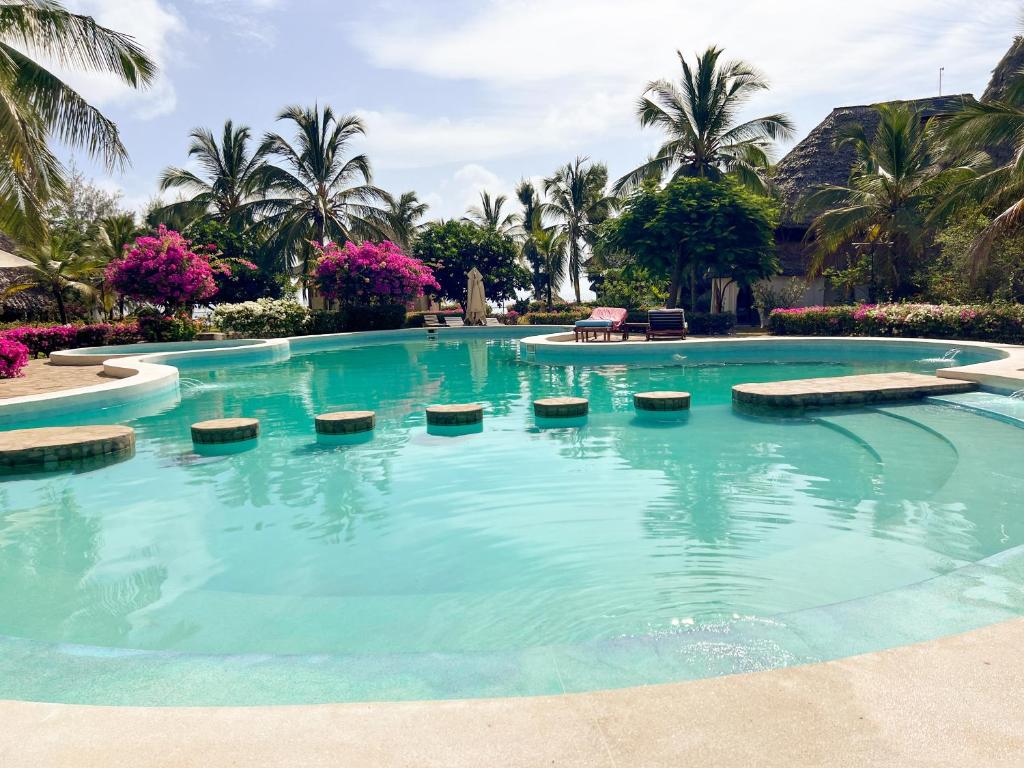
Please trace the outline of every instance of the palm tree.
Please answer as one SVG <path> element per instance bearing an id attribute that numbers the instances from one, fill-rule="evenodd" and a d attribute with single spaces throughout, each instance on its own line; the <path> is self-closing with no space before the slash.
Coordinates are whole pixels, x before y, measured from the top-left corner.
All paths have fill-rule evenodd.
<path id="1" fill-rule="evenodd" d="M 606 195 L 608 178 L 606 165 L 589 162 L 588 158 L 578 156 L 574 161 L 558 169 L 553 176 L 544 180 L 544 191 L 551 201 L 545 205 L 545 211 L 553 216 L 559 223 L 565 236 L 568 255 L 568 274 L 571 279 L 577 303 L 581 301 L 580 278 L 583 268 L 583 254 L 586 247 L 593 244 L 597 236 L 597 226 L 607 218 L 613 207 L 616 198 Z"/>
<path id="2" fill-rule="evenodd" d="M 1024 73 L 1018 73 L 1001 98 L 993 101 L 967 103 L 960 112 L 936 122 L 938 135 L 945 140 L 951 152 L 984 152 L 996 147 L 1013 147 L 1007 161 L 978 175 L 962 184 L 936 212 L 940 215 L 966 201 L 978 202 L 985 210 L 998 212 L 992 222 L 972 244 L 971 258 L 976 273 L 987 264 L 994 244 L 1002 236 L 1019 230 L 1024 220 Z"/>
<path id="3" fill-rule="evenodd" d="M 97 290 L 99 303 L 103 308 L 108 317 L 112 316 L 115 299 L 123 320 L 125 314 L 124 297 L 116 298 L 115 292 L 107 286 L 102 269 L 111 262 L 121 257 L 127 246 L 143 233 L 143 229 L 137 225 L 133 214 L 128 213 L 108 217 L 101 220 L 91 247 L 91 252 L 99 270 Z"/>
<path id="4" fill-rule="evenodd" d="M 650 82 L 636 107 L 641 127 L 656 126 L 664 131 L 666 139 L 651 158 L 616 182 L 615 193 L 630 191 L 649 178 L 692 176 L 717 180 L 727 173 L 733 175 L 745 186 L 757 192 L 765 192 L 771 142 L 793 136 L 793 123 L 786 114 L 773 114 L 740 123 L 736 122 L 737 114 L 753 95 L 768 88 L 768 83 L 753 67 L 741 61 L 721 62 L 722 50 L 712 46 L 698 56 L 694 68 L 689 64 L 681 52 L 677 52 L 682 68 L 682 77 L 679 86 L 663 79 Z"/>
<path id="5" fill-rule="evenodd" d="M 159 213 L 169 217 L 190 221 L 207 216 L 223 221 L 230 219 L 248 219 L 252 213 L 250 203 L 260 199 L 265 191 L 268 148 L 260 146 L 253 151 L 251 147 L 252 137 L 250 127 L 236 126 L 229 120 L 224 123 L 220 145 L 211 130 L 200 128 L 193 129 L 190 134 L 189 157 L 197 161 L 206 179 L 187 169 L 175 167 L 166 168 L 160 179 L 160 190 L 179 190 L 191 195 L 190 199 L 175 202 L 160 209 Z"/>
<path id="6" fill-rule="evenodd" d="M 50 292 L 56 302 L 61 322 L 68 323 L 66 300 L 69 293 L 73 291 L 86 295 L 92 292 L 90 281 L 95 278 L 101 267 L 97 262 L 88 256 L 74 250 L 69 240 L 59 236 L 52 236 L 21 249 L 21 256 L 30 262 L 30 266 L 25 267 L 27 281 L 23 287 L 38 287 Z"/>
<path id="7" fill-rule="evenodd" d="M 499 195 L 492 199 L 488 191 L 481 191 L 480 196 L 481 202 L 479 206 L 473 206 L 468 209 L 465 220 L 499 232 L 506 233 L 515 225 L 515 218 L 513 213 L 502 215 L 502 210 L 508 199 L 505 195 Z"/>
<path id="8" fill-rule="evenodd" d="M 88 103 L 77 92 L 32 57 L 41 57 L 66 68 L 109 74 L 135 89 L 149 84 L 155 75 L 155 66 L 131 37 L 99 25 L 91 17 L 70 13 L 54 0 L 0 0 L 0 230 L 27 241 L 45 235 L 42 207 L 48 199 L 65 188 L 64 170 L 47 144 L 51 137 L 71 148 L 82 149 L 111 169 L 126 166 L 128 157 L 116 125 Z"/>
<path id="9" fill-rule="evenodd" d="M 548 227 L 538 227 L 534 230 L 533 237 L 536 245 L 538 258 L 543 271 L 544 283 L 547 305 L 549 309 L 553 306 L 553 292 L 555 287 L 560 286 L 565 277 L 566 259 L 566 245 L 567 239 L 565 234 L 557 225 Z"/>
<path id="10" fill-rule="evenodd" d="M 261 223 L 270 229 L 270 247 L 285 255 L 291 263 L 300 262 L 302 283 L 308 284 L 312 254 L 310 241 L 343 243 L 350 240 L 383 239 L 388 235 L 388 213 L 379 206 L 388 204 L 388 193 L 373 185 L 370 162 L 364 154 L 348 155 L 350 141 L 366 132 L 362 121 L 355 115 L 336 116 L 331 108 L 290 106 L 280 113 L 277 120 L 291 122 L 295 130 L 294 143 L 277 134 L 271 133 L 265 137 L 261 151 L 279 158 L 285 167 L 272 165 L 267 167 L 268 199 L 260 205 L 267 213 Z"/>
<path id="11" fill-rule="evenodd" d="M 847 186 L 824 186 L 809 196 L 805 205 L 810 211 L 819 212 L 807 233 L 815 242 L 811 266 L 811 274 L 820 274 L 828 257 L 857 239 L 863 240 L 858 247 L 867 248 L 871 259 L 873 289 L 879 282 L 897 298 L 908 294 L 912 288 L 912 272 L 925 247 L 929 233 L 928 209 L 955 186 L 975 176 L 976 158 L 968 158 L 961 165 L 943 168 L 935 163 L 938 152 L 930 140 L 920 113 L 905 104 L 895 103 L 878 106 L 880 121 L 874 136 L 870 140 L 862 125 L 850 125 L 840 132 L 835 147 L 837 151 L 849 145 L 856 153 L 857 159 Z"/>
<path id="12" fill-rule="evenodd" d="M 416 192 L 410 191 L 402 194 L 397 198 L 389 196 L 387 200 L 386 216 L 391 240 L 408 252 L 411 247 L 420 226 L 419 222 L 425 215 L 429 207 L 427 203 L 419 202 Z"/>
<path id="13" fill-rule="evenodd" d="M 516 195 L 522 207 L 522 212 L 516 215 L 516 233 L 520 241 L 522 257 L 531 268 L 534 297 L 539 300 L 543 289 L 543 263 L 539 255 L 535 233 L 537 229 L 542 227 L 543 213 L 543 204 L 533 183 L 528 180 L 523 180 L 516 186 Z"/>

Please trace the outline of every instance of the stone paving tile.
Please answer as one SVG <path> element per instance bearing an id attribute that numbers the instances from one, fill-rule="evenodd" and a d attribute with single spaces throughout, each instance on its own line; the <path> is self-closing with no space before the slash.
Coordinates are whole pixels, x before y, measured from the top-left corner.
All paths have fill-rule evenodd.
<path id="1" fill-rule="evenodd" d="M 104 374 L 102 366 L 61 366 L 51 365 L 48 360 L 39 359 L 30 361 L 23 377 L 12 379 L 0 379 L 0 402 L 4 399 L 41 394 L 62 390 L 97 385 L 115 379 Z"/>

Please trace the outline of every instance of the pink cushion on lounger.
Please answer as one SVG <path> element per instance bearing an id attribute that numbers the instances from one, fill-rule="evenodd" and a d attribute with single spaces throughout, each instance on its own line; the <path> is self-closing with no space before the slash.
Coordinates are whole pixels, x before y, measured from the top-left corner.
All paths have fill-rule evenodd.
<path id="1" fill-rule="evenodd" d="M 611 327 L 615 328 L 622 324 L 626 319 L 628 310 L 620 308 L 598 307 L 593 310 L 589 320 L 600 320 L 611 321 L 612 325 Z"/>

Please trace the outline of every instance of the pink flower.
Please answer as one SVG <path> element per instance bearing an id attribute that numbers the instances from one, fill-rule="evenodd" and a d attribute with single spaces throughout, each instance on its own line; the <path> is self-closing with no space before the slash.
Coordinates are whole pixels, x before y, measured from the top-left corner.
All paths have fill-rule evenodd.
<path id="1" fill-rule="evenodd" d="M 344 301 L 368 295 L 371 302 L 404 304 L 421 295 L 427 290 L 440 288 L 431 270 L 419 260 L 408 256 L 394 243 L 386 241 L 378 244 L 367 242 L 357 245 L 348 241 L 342 248 L 333 242 L 323 246 L 317 243 L 311 243 L 318 254 L 314 276 L 317 289 L 327 299 Z"/>
<path id="2" fill-rule="evenodd" d="M 132 247 L 127 248 L 123 257 L 108 264 L 105 277 L 117 291 L 126 297 L 162 305 L 168 310 L 201 302 L 213 297 L 217 291 L 209 255 L 191 250 L 191 243 L 178 233 L 161 225 L 154 236 L 138 237 Z M 230 269 L 225 265 L 219 265 L 221 272 L 230 275 Z"/>
<path id="3" fill-rule="evenodd" d="M 27 365 L 29 352 L 28 348 L 23 344 L 10 338 L 0 337 L 0 379 L 13 378 L 23 376 L 23 368 Z"/>

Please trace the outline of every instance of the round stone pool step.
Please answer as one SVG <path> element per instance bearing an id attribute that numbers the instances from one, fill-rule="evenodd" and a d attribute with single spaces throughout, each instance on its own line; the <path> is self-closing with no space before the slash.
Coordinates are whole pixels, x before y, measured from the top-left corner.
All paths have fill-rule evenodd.
<path id="1" fill-rule="evenodd" d="M 346 411 L 323 414 L 316 417 L 315 422 L 316 433 L 323 435 L 352 435 L 372 431 L 375 427 L 375 411 Z"/>
<path id="2" fill-rule="evenodd" d="M 586 416 L 589 411 L 589 402 L 586 398 L 570 397 L 554 397 L 535 400 L 533 404 L 535 416 L 547 419 L 558 419 L 575 418 Z"/>
<path id="3" fill-rule="evenodd" d="M 19 472 L 48 471 L 69 467 L 85 462 L 107 463 L 131 457 L 135 450 L 135 432 L 132 428 L 114 425 L 94 425 L 90 426 L 56 427 L 16 430 L 0 432 L 0 472 Z"/>
<path id="4" fill-rule="evenodd" d="M 226 418 L 206 421 L 196 423 L 191 426 L 191 432 L 193 443 L 201 445 L 220 445 L 241 442 L 259 437 L 260 427 L 259 420 L 250 418 Z"/>
<path id="5" fill-rule="evenodd" d="M 449 405 L 437 405 L 429 406 L 426 410 L 427 425 L 448 427 L 457 426 L 463 426 L 481 423 L 483 419 L 483 406 L 479 404 L 453 404 Z"/>
<path id="6" fill-rule="evenodd" d="M 689 392 L 675 391 L 654 391 L 634 394 L 634 406 L 638 411 L 661 412 L 671 412 L 689 410 L 691 402 L 691 396 Z"/>

